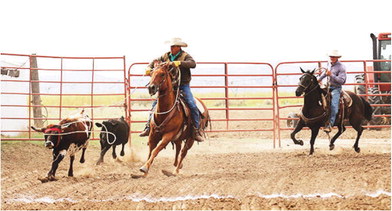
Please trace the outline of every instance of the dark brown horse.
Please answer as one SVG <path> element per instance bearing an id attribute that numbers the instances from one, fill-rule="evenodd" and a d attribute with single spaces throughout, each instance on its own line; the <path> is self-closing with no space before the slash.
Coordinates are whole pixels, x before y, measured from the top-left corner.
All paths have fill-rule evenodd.
<path id="1" fill-rule="evenodd" d="M 148 87 L 150 95 L 154 95 L 158 91 L 156 110 L 152 118 L 150 125 L 151 130 L 149 135 L 149 139 L 148 143 L 149 147 L 149 154 L 147 162 L 139 169 L 144 173 L 144 176 L 146 176 L 155 158 L 162 149 L 163 149 L 171 142 L 175 145 L 176 149 L 174 164 L 175 167 L 174 174 L 178 174 L 183 165 L 182 164 L 183 160 L 194 143 L 194 139 L 192 135 L 193 126 L 191 126 L 191 116 L 180 100 L 180 90 L 175 88 L 180 80 L 176 77 L 179 73 L 179 70 L 173 67 L 168 63 L 157 64 L 152 73 Z M 203 117 L 200 122 L 200 129 L 202 130 L 208 125 L 209 117 L 207 108 L 200 99 L 196 99 L 202 104 L 201 115 Z M 187 140 L 184 143 L 184 147 L 182 147 L 183 140 Z"/>
<path id="2" fill-rule="evenodd" d="M 300 96 L 304 93 L 304 104 L 300 116 L 300 120 L 291 135 L 292 140 L 296 144 L 303 145 L 303 141 L 295 139 L 295 134 L 298 133 L 305 125 L 311 129 L 310 150 L 310 155 L 314 153 L 314 144 L 320 128 L 324 126 L 329 117 L 329 110 L 324 107 L 322 101 L 323 101 L 321 96 L 324 92 L 320 87 L 316 77 L 313 74 L 315 70 L 306 72 L 300 68 L 303 73 L 299 80 L 299 85 L 296 90 L 296 96 Z M 333 137 L 330 142 L 330 150 L 334 150 L 334 143 L 336 140 L 346 129 L 343 123 L 344 119 L 348 119 L 350 123 L 357 132 L 356 140 L 354 146 L 355 151 L 359 153 L 360 149 L 358 145 L 360 137 L 363 131 L 362 122 L 366 119 L 370 121 L 372 117 L 372 109 L 369 103 L 364 98 L 357 95 L 352 92 L 346 91 L 352 99 L 351 107 L 345 106 L 344 108 L 340 107 L 334 126 L 338 126 L 338 132 Z"/>

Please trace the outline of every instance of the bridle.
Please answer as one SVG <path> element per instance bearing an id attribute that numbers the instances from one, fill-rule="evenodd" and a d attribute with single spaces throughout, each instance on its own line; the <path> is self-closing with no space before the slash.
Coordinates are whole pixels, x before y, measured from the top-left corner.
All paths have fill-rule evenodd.
<path id="1" fill-rule="evenodd" d="M 156 112 L 154 113 L 160 115 L 170 113 L 176 106 L 179 101 L 179 95 L 180 91 L 179 90 L 177 90 L 176 97 L 175 101 L 172 107 L 168 111 L 160 112 Z M 159 83 L 157 87 L 158 91 L 159 91 L 160 86 L 165 82 L 166 82 L 168 75 L 171 70 L 167 70 L 165 69 L 164 77 Z M 178 71 L 178 89 L 179 89 L 180 84 L 181 80 L 181 72 L 178 68 L 176 71 Z M 157 97 L 160 98 L 165 96 L 167 95 L 162 95 L 160 96 Z M 173 91 L 173 88 L 172 86 L 172 90 L 169 91 Z M 150 83 L 147 84 L 147 85 L 148 86 Z M 174 68 L 173 66 L 172 68 Z"/>
<path id="2" fill-rule="evenodd" d="M 309 84 L 306 86 L 302 85 L 304 84 L 298 83 L 298 87 L 299 86 L 304 88 L 304 94 L 305 92 L 304 96 L 308 95 L 309 94 L 315 90 L 318 89 L 316 88 L 320 86 L 317 86 L 317 83 L 310 91 L 306 91 L 310 88 L 310 86 L 314 84 L 313 82 L 314 80 L 314 76 L 313 78 L 311 74 L 311 79 Z M 305 73 L 308 74 L 310 73 Z"/>

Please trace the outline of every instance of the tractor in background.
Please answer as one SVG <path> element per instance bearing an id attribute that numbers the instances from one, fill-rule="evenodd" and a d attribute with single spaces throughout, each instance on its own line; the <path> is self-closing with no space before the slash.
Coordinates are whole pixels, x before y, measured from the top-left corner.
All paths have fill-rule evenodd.
<path id="1" fill-rule="evenodd" d="M 389 115 L 389 117 L 381 116 L 375 116 L 370 123 L 372 125 L 385 125 L 390 124 L 391 104 L 391 55 L 392 51 L 391 44 L 391 33 L 381 33 L 377 36 L 372 33 L 371 32 L 370 36 L 372 40 L 373 56 L 373 66 L 367 66 L 367 72 L 365 76 L 365 74 L 355 75 L 356 83 L 360 83 L 360 85 L 356 85 L 355 90 L 356 94 L 368 94 L 368 100 L 370 104 L 377 104 L 380 106 L 373 106 L 373 115 Z M 362 84 L 366 82 L 371 85 L 366 86 Z"/>

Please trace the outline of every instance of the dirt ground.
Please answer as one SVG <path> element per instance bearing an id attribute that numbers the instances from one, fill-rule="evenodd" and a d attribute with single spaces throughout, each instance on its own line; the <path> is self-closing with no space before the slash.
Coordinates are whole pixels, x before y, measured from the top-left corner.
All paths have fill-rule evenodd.
<path id="1" fill-rule="evenodd" d="M 361 152 L 357 153 L 351 148 L 355 140 L 349 139 L 337 140 L 334 151 L 328 151 L 328 140 L 321 138 L 316 141 L 315 155 L 309 156 L 309 140 L 303 135 L 305 146 L 294 146 L 290 140 L 282 140 L 282 147 L 273 149 L 272 140 L 233 136 L 229 138 L 227 134 L 215 135 L 205 142 L 193 146 L 184 162 L 184 167 L 178 176 L 165 176 L 161 170 L 173 171 L 174 151 L 170 145 L 157 157 L 147 178 L 134 179 L 131 175 L 141 175 L 139 170 L 147 156 L 147 147 L 144 140 L 136 140 L 126 151 L 126 156 L 115 160 L 111 158 L 110 150 L 105 157 L 105 163 L 99 166 L 95 165 L 99 155 L 99 146 L 91 143 L 86 153 L 86 163 L 75 162 L 80 158 L 80 151 L 75 159 L 74 178 L 66 177 L 69 161 L 68 157 L 60 164 L 57 174 L 58 181 L 42 183 L 36 178 L 46 176 L 51 164 L 51 151 L 40 145 L 25 143 L 2 144 L 1 153 L 1 209 L 6 210 L 60 210 L 64 209 L 113 210 L 148 210 L 153 209 L 196 210 L 258 210 L 262 209 L 285 210 L 391 210 L 391 148 L 390 131 L 370 131 L 360 142 Z"/>

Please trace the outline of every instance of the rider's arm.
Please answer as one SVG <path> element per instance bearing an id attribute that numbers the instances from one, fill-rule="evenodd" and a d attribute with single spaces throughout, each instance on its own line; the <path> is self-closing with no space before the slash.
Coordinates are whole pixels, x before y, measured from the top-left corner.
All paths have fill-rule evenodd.
<path id="1" fill-rule="evenodd" d="M 196 63 L 194 59 L 188 54 L 185 58 L 184 61 L 181 62 L 180 67 L 189 68 L 194 68 L 196 67 Z"/>

